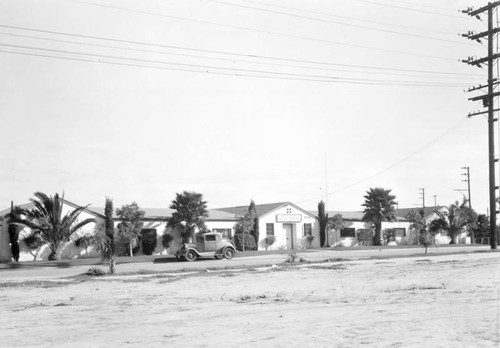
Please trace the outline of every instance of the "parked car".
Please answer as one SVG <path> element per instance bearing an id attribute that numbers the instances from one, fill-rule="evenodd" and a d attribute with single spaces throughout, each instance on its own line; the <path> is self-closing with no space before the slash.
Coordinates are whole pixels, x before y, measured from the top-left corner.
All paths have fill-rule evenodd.
<path id="1" fill-rule="evenodd" d="M 221 259 L 224 257 L 227 259 L 231 259 L 237 251 L 232 241 L 223 238 L 221 233 L 215 232 L 210 232 L 197 236 L 197 243 L 185 243 L 175 254 L 177 260 L 195 261 L 198 257 L 213 257 L 216 259 Z"/>

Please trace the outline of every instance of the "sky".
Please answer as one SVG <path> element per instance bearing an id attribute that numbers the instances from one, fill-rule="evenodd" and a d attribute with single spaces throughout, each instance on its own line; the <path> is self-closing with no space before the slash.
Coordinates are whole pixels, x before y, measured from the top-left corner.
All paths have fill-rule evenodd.
<path id="1" fill-rule="evenodd" d="M 483 116 L 467 118 L 468 113 L 483 110 L 481 103 L 467 100 L 481 92 L 465 93 L 471 87 L 486 83 L 488 71 L 460 62 L 468 56 L 485 57 L 488 46 L 459 36 L 469 30 L 486 31 L 487 23 L 460 13 L 464 8 L 485 6 L 486 1 L 307 0 L 0 0 L 0 160 L 0 207 L 26 203 L 38 190 L 48 194 L 63 193 L 68 200 L 82 205 L 103 206 L 105 197 L 112 197 L 116 207 L 136 201 L 141 207 L 168 207 L 178 192 L 191 191 L 202 193 L 210 209 L 231 206 L 289 201 L 305 209 L 316 210 L 319 200 L 325 200 L 330 211 L 362 210 L 363 196 L 372 186 L 391 189 L 401 209 L 422 206 L 422 188 L 426 206 L 451 204 L 467 194 L 463 167 L 470 167 L 471 205 L 480 213 L 486 213 L 488 205 L 487 119 Z"/>

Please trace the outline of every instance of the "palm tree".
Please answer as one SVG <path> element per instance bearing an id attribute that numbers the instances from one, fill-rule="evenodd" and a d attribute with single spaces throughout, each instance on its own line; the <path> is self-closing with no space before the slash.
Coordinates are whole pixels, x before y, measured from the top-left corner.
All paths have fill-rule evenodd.
<path id="1" fill-rule="evenodd" d="M 456 244 L 456 238 L 465 227 L 469 226 L 471 227 L 477 220 L 477 215 L 475 211 L 467 205 L 467 199 L 464 199 L 461 204 L 457 201 L 453 204 L 450 205 L 446 211 L 436 211 L 438 218 L 430 222 L 430 231 L 436 232 L 443 230 L 447 232 L 450 238 L 450 244 Z"/>
<path id="2" fill-rule="evenodd" d="M 318 214 L 316 218 L 319 224 L 320 244 L 321 247 L 325 247 L 328 243 L 327 229 L 328 227 L 328 214 L 325 210 L 325 205 L 324 201 L 320 201 L 318 204 Z"/>
<path id="3" fill-rule="evenodd" d="M 14 207 L 12 202 L 11 204 L 11 210 L 8 216 L 9 220 L 8 229 L 11 247 L 11 253 L 13 258 L 15 262 L 19 261 L 20 252 L 19 243 L 19 235 L 20 229 L 18 225 L 16 225 L 14 221 L 18 220 L 20 217 L 19 213 L 20 209 L 18 206 Z"/>
<path id="4" fill-rule="evenodd" d="M 375 228 L 375 232 L 373 242 L 374 245 L 381 245 L 381 226 L 383 221 L 394 221 L 395 219 L 395 196 L 391 194 L 391 190 L 382 188 L 370 188 L 364 197 L 365 201 L 362 205 L 364 207 L 364 215 L 362 219 L 363 221 L 372 223 Z"/>
<path id="5" fill-rule="evenodd" d="M 181 231 L 181 237 L 183 242 L 188 243 L 194 233 L 196 228 L 203 230 L 206 228 L 205 223 L 205 219 L 208 215 L 207 202 L 203 200 L 202 194 L 185 191 L 182 194 L 176 193 L 176 199 L 171 202 L 170 209 L 176 210 L 172 214 L 172 218 L 167 222 L 167 227 L 176 228 Z"/>
<path id="6" fill-rule="evenodd" d="M 101 253 L 101 257 L 102 261 L 108 261 L 109 267 L 109 274 L 113 275 L 115 271 L 116 265 L 116 259 L 117 249 L 115 239 L 115 232 L 113 216 L 113 202 L 111 198 L 106 197 L 104 214 L 105 218 L 103 223 L 99 225 L 94 236 L 94 244 Z"/>
<path id="7" fill-rule="evenodd" d="M 30 199 L 34 206 L 32 209 L 18 209 L 16 212 L 19 216 L 12 221 L 18 225 L 25 226 L 31 229 L 33 233 L 38 234 L 44 243 L 48 244 L 51 252 L 48 260 L 54 260 L 57 254 L 58 249 L 62 243 L 68 241 L 73 234 L 82 227 L 96 220 L 90 218 L 77 223 L 78 216 L 87 207 L 79 207 L 63 215 L 64 197 L 60 197 L 57 193 L 53 197 L 37 191 L 34 195 L 37 199 Z"/>

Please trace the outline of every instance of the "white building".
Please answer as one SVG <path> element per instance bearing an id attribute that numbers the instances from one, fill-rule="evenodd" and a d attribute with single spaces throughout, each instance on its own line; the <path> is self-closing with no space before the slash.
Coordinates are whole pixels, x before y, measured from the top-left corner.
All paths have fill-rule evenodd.
<path id="1" fill-rule="evenodd" d="M 277 203 L 255 205 L 259 224 L 259 237 L 257 243 L 259 250 L 275 250 L 282 249 L 287 250 L 305 248 L 320 248 L 319 224 L 316 218 L 317 212 L 305 210 L 290 202 L 281 202 Z M 341 212 L 329 212 L 330 218 L 337 214 L 341 214 L 344 222 L 343 228 L 328 231 L 328 247 L 349 246 L 372 245 L 372 228 L 370 224 L 362 221 L 363 212 Z M 94 207 L 86 207 L 79 217 L 80 221 L 89 218 L 95 219 L 95 223 L 89 224 L 79 230 L 73 240 L 66 243 L 60 248 L 58 256 L 63 259 L 97 256 L 96 251 L 91 248 L 86 250 L 76 247 L 74 241 L 80 236 L 94 233 L 96 226 L 104 223 L 104 208 Z M 209 230 L 222 233 L 226 238 L 234 238 L 234 227 L 239 217 L 245 215 L 248 211 L 248 205 L 242 206 L 211 209 L 205 223 Z M 157 233 L 157 245 L 154 252 L 159 254 L 165 252 L 161 242 L 161 236 L 165 233 L 169 233 L 175 236 L 177 234 L 167 227 L 167 223 L 172 216 L 173 210 L 166 208 L 142 208 L 145 212 L 143 230 Z M 396 212 L 396 222 L 382 222 L 382 236 L 386 236 L 386 242 L 391 245 L 402 244 L 410 244 L 415 237 L 411 235 L 410 222 L 405 219 L 408 209 L 401 209 Z M 0 211 L 0 262 L 10 261 L 11 256 L 7 214 L 11 213 L 10 208 Z M 63 214 L 79 206 L 65 199 Z M 40 251 L 38 259 L 46 259 L 50 253 L 47 247 Z M 26 253 L 21 253 L 21 261 L 33 260 L 33 256 Z M 167 252 L 171 253 L 179 247 L 178 238 Z M 269 246 L 266 242 L 266 236 L 274 236 L 274 243 Z M 21 207 L 29 209 L 33 205 L 29 203 Z M 432 216 L 433 210 L 429 207 L 427 216 Z M 115 225 L 119 222 L 118 217 L 114 215 Z M 24 230 L 19 234 L 26 235 L 30 231 Z"/>

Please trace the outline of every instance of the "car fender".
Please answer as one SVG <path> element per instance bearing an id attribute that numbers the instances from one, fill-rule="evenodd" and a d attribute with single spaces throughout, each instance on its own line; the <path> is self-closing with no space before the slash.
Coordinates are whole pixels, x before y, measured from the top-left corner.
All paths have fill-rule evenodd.
<path id="1" fill-rule="evenodd" d="M 183 251 L 183 254 L 185 254 L 189 251 L 193 251 L 199 258 L 201 255 L 196 249 L 196 248 L 189 247 L 187 248 Z"/>
<path id="2" fill-rule="evenodd" d="M 225 250 L 229 248 L 230 249 L 232 249 L 234 253 L 237 253 L 237 251 L 235 247 L 231 246 L 224 246 L 221 250 L 217 251 L 223 254 Z"/>

